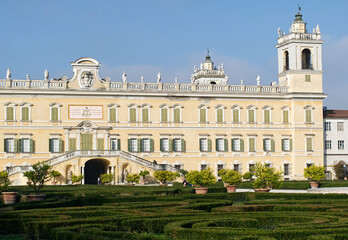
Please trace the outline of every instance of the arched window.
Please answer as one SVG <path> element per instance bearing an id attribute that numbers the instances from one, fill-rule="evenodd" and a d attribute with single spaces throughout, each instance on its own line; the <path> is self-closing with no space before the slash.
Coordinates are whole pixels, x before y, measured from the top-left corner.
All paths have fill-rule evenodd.
<path id="1" fill-rule="evenodd" d="M 243 108 L 237 105 L 235 105 L 231 107 L 232 109 L 232 122 L 235 123 L 239 123 L 241 122 L 240 115 L 240 110 Z"/>
<path id="2" fill-rule="evenodd" d="M 161 104 L 163 105 L 160 105 L 160 120 L 162 123 L 166 123 L 169 122 L 169 106 L 165 104 Z"/>
<path id="3" fill-rule="evenodd" d="M 302 51 L 302 69 L 312 69 L 311 57 L 311 53 L 309 49 L 308 50 L 307 48 Z"/>
<path id="4" fill-rule="evenodd" d="M 221 105 L 217 105 L 216 108 L 216 122 L 219 123 L 223 123 L 224 121 L 224 109 L 227 107 L 224 107 L 224 106 L 220 104 Z"/>
<path id="5" fill-rule="evenodd" d="M 257 107 L 256 107 L 252 105 L 251 105 L 247 107 L 248 111 L 248 123 L 256 123 L 256 113 Z"/>
<path id="6" fill-rule="evenodd" d="M 27 102 L 24 102 L 20 104 L 21 108 L 20 106 L 21 112 L 20 110 L 21 121 L 30 121 L 31 119 L 31 107 L 34 105 Z"/>
<path id="7" fill-rule="evenodd" d="M 130 123 L 134 123 L 137 122 L 137 105 L 133 104 L 129 104 L 131 105 L 128 105 L 129 113 L 129 121 Z"/>
<path id="8" fill-rule="evenodd" d="M 53 122 L 59 122 L 60 120 L 60 110 L 62 106 L 61 104 L 54 102 L 50 104 L 49 103 L 50 109 L 50 121 Z"/>
<path id="9" fill-rule="evenodd" d="M 273 109 L 272 107 L 268 106 L 264 106 L 263 109 L 263 116 L 264 124 L 271 124 L 272 120 L 272 119 L 271 116 L 272 118 L 271 112 Z"/>
<path id="10" fill-rule="evenodd" d="M 289 55 L 288 51 L 284 51 L 283 56 L 283 71 L 289 70 Z"/>
<path id="11" fill-rule="evenodd" d="M 289 124 L 290 120 L 290 108 L 288 106 L 284 106 L 280 109 L 282 109 L 282 123 L 285 124 Z"/>
<path id="12" fill-rule="evenodd" d="M 119 105 L 112 103 L 107 105 L 108 106 L 109 118 L 109 122 L 117 122 L 118 118 L 118 109 Z"/>
<path id="13" fill-rule="evenodd" d="M 174 104 L 173 107 L 173 121 L 174 123 L 178 123 L 182 122 L 182 112 L 183 106 L 179 104 Z"/>
<path id="14" fill-rule="evenodd" d="M 142 107 L 142 122 L 145 123 L 149 123 L 150 121 L 150 108 L 153 107 L 147 104 L 144 104 L 140 107 Z"/>
<path id="15" fill-rule="evenodd" d="M 209 107 L 205 105 L 201 104 L 203 105 L 201 105 L 197 108 L 199 108 L 199 122 L 202 123 L 207 123 L 208 121 L 207 117 L 208 115 L 208 111 Z"/>
<path id="16" fill-rule="evenodd" d="M 312 123 L 314 122 L 313 117 L 313 112 L 315 108 L 313 106 L 307 105 L 304 107 L 305 117 L 305 123 Z"/>
<path id="17" fill-rule="evenodd" d="M 5 106 L 5 120 L 8 121 L 15 121 L 16 117 L 16 106 L 17 106 L 19 105 L 12 102 L 8 102 L 4 104 Z"/>

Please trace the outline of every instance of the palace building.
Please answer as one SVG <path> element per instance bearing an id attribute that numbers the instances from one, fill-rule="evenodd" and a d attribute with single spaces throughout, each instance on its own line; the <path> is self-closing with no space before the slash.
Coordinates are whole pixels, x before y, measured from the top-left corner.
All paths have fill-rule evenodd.
<path id="1" fill-rule="evenodd" d="M 125 73 L 120 81 L 112 81 L 107 77 L 103 78 L 99 76 L 100 62 L 91 58 L 81 58 L 71 63 L 73 76 L 50 80 L 46 70 L 44 80 L 26 79 L 22 80 L 12 79 L 9 69 L 6 78 L 0 80 L 0 141 L 4 145 L 0 152 L 0 168 L 8 171 L 14 184 L 21 185 L 27 183 L 22 173 L 30 169 L 30 165 L 45 160 L 62 173 L 62 184 L 69 183 L 71 174 L 85 174 L 84 184 L 95 184 L 101 173 L 115 173 L 114 184 L 124 183 L 126 174 L 139 172 L 144 169 L 152 171 L 163 169 L 174 171 L 178 169 L 199 170 L 211 167 L 217 176 L 219 169 L 228 168 L 245 174 L 257 161 L 283 170 L 285 179 L 304 179 L 303 170 L 308 164 L 324 165 L 323 134 L 323 100 L 326 96 L 322 88 L 322 41 L 319 26 L 313 29 L 313 33 L 309 33 L 300 13 L 297 13 L 288 34 L 278 29 L 278 73 L 279 81 L 267 86 L 261 85 L 259 77 L 255 85 L 244 85 L 243 81 L 231 85 L 222 65 L 215 67 L 209 54 L 199 68 L 194 67 L 190 83 L 162 83 L 160 73 L 154 83 L 138 82 L 128 82 Z"/>

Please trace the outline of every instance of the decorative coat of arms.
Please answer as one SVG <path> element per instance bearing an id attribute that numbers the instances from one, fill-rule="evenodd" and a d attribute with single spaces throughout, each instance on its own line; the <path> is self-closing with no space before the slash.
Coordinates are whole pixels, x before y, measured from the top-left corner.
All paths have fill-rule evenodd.
<path id="1" fill-rule="evenodd" d="M 94 81 L 93 74 L 90 72 L 85 72 L 81 74 L 80 81 L 80 85 L 85 88 L 90 88 L 93 84 L 93 79 Z"/>

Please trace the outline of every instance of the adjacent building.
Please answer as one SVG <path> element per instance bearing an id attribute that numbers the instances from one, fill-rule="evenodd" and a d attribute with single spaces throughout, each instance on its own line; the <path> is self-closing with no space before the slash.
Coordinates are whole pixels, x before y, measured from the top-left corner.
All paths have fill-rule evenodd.
<path id="1" fill-rule="evenodd" d="M 15 184 L 26 184 L 22 173 L 31 167 L 30 165 L 39 161 L 47 161 L 63 174 L 62 183 L 69 183 L 72 174 L 85 174 L 84 184 L 94 184 L 101 173 L 109 172 L 115 174 L 114 184 L 124 183 L 126 174 L 136 173 L 144 169 L 152 171 L 161 169 L 178 170 L 200 170 L 211 167 L 216 175 L 221 168 L 229 168 L 243 173 L 248 171 L 258 162 L 284 170 L 284 179 L 303 179 L 303 169 L 310 164 L 322 165 L 324 161 L 323 136 L 323 100 L 326 96 L 322 88 L 322 46 L 321 33 L 318 26 L 309 33 L 300 13 L 297 13 L 288 34 L 278 30 L 278 81 L 264 87 L 258 77 L 255 85 L 246 85 L 242 82 L 228 79 L 222 64 L 216 67 L 208 54 L 199 68 L 195 67 L 191 79 L 191 83 L 162 83 L 160 73 L 153 83 L 144 82 L 143 78 L 138 82 L 129 82 L 125 73 L 120 81 L 99 76 L 100 62 L 91 58 L 81 58 L 71 63 L 73 76 L 50 79 L 46 70 L 44 80 L 26 79 L 12 79 L 9 69 L 5 79 L 0 79 L 0 141 L 3 145 L 0 154 L 0 168 L 8 171 Z"/>

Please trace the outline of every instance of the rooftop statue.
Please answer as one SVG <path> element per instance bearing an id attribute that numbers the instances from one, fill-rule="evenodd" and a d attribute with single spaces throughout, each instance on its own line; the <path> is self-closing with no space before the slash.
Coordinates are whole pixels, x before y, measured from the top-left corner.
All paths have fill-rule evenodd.
<path id="1" fill-rule="evenodd" d="M 44 74 L 44 80 L 49 80 L 49 73 L 47 69 L 45 69 Z"/>
<path id="2" fill-rule="evenodd" d="M 160 83 L 161 81 L 161 74 L 162 73 L 158 72 L 157 77 L 157 83 Z"/>
<path id="3" fill-rule="evenodd" d="M 6 74 L 6 79 L 11 79 L 11 73 L 10 68 L 8 68 Z"/>
<path id="4" fill-rule="evenodd" d="M 123 71 L 122 78 L 123 82 L 127 82 L 127 74 L 124 72 Z"/>

